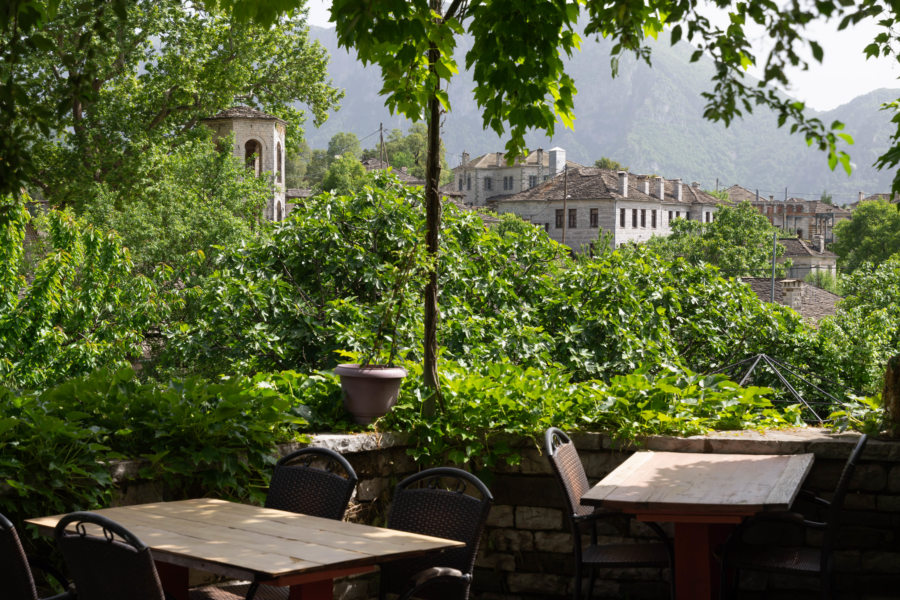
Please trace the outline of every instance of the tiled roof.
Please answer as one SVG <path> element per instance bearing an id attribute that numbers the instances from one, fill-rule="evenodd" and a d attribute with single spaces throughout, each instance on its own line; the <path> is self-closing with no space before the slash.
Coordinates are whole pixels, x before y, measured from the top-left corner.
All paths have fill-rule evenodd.
<path id="1" fill-rule="evenodd" d="M 841 300 L 840 296 L 827 291 L 805 282 L 801 282 L 801 309 L 797 312 L 814 328 L 822 318 L 835 314 L 837 302 Z M 741 278 L 740 280 L 750 286 L 760 299 L 765 302 L 771 302 L 772 282 L 770 278 Z M 775 279 L 775 303 L 784 304 L 783 284 L 784 280 Z"/>
<path id="2" fill-rule="evenodd" d="M 728 195 L 730 201 L 736 203 L 744 201 L 756 201 L 757 196 L 756 193 L 751 191 L 736 184 L 735 184 L 725 190 Z"/>
<path id="3" fill-rule="evenodd" d="M 473 159 L 464 165 L 460 165 L 467 169 L 484 168 L 507 168 L 506 159 L 506 153 L 493 152 L 484 154 Z M 516 161 L 513 166 L 538 166 L 538 150 L 534 150 L 525 157 Z M 550 162 L 549 151 L 542 151 L 542 158 L 541 162 L 543 166 L 549 168 Z M 566 165 L 570 168 L 578 168 L 584 166 L 572 161 L 566 159 Z"/>
<path id="4" fill-rule="evenodd" d="M 836 254 L 828 250 L 820 252 L 800 238 L 788 238 L 786 239 L 779 239 L 779 242 L 785 249 L 783 256 L 785 258 L 810 256 L 828 258 L 837 258 Z"/>
<path id="5" fill-rule="evenodd" d="M 405 185 L 424 185 L 425 181 L 408 174 L 404 168 L 394 168 L 388 163 L 382 161 L 376 158 L 370 158 L 361 162 L 367 171 L 392 169 L 392 173 Z"/>
<path id="6" fill-rule="evenodd" d="M 312 189 L 296 188 L 290 188 L 285 190 L 285 196 L 286 200 L 301 198 L 308 198 L 312 196 Z"/>
<path id="7" fill-rule="evenodd" d="M 286 125 L 286 121 L 278 117 L 271 115 L 250 107 L 241 105 L 227 109 L 211 117 L 203 119 L 202 121 L 240 118 L 245 119 L 274 120 Z"/>
<path id="8" fill-rule="evenodd" d="M 490 200 L 516 201 L 561 200 L 566 193 L 570 200 L 621 199 L 618 189 L 619 178 L 617 171 L 592 167 L 568 169 L 568 174 L 560 174 L 532 188 L 516 194 L 504 196 L 496 196 Z M 660 200 L 654 196 L 655 184 L 654 177 L 628 174 L 628 200 L 657 202 Z M 721 203 L 719 199 L 697 188 L 682 183 L 682 204 L 700 203 L 709 204 Z M 665 180 L 665 202 L 676 203 L 676 180 Z M 642 191 L 642 181 L 650 181 L 650 195 Z"/>

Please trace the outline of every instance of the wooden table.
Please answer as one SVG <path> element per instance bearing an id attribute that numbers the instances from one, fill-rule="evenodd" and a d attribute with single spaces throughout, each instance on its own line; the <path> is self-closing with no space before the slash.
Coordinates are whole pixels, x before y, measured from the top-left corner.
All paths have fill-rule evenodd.
<path id="1" fill-rule="evenodd" d="M 212 499 L 194 499 L 110 508 L 94 511 L 121 524 L 132 532 L 151 549 L 164 589 L 178 600 L 188 600 L 188 570 L 193 568 L 235 579 L 263 581 L 271 585 L 290 586 L 290 599 L 317 600 L 331 599 L 334 578 L 373 570 L 378 563 L 463 546 L 462 542 Z M 63 514 L 26 520 L 49 535 Z"/>
<path id="2" fill-rule="evenodd" d="M 716 597 L 718 593 L 718 568 L 712 553 L 714 548 L 725 540 L 731 529 L 745 517 L 767 510 L 786 510 L 792 503 L 813 463 L 814 455 L 756 455 L 655 452 L 637 452 L 581 497 L 581 504 L 601 506 L 635 515 L 639 521 L 673 522 L 675 526 L 675 578 L 677 598 L 687 600 L 701 600 Z"/>

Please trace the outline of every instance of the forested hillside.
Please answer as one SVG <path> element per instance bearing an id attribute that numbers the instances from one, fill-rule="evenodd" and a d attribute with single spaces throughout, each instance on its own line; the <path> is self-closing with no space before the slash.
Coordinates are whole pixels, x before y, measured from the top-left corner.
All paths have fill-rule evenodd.
<path id="1" fill-rule="evenodd" d="M 815 114 L 828 124 L 836 118 L 844 122 L 857 143 L 848 149 L 857 168 L 850 178 L 841 169 L 829 172 L 824 154 L 808 149 L 803 139 L 777 127 L 772 114 L 754 114 L 728 127 L 702 119 L 704 103 L 701 93 L 709 88 L 710 64 L 688 62 L 693 49 L 684 42 L 672 47 L 663 37 L 654 47 L 652 69 L 632 59 L 622 61 L 618 78 L 611 78 L 609 66 L 609 42 L 586 39 L 581 52 L 568 61 L 577 86 L 575 131 L 560 129 L 553 140 L 536 134 L 527 139 L 532 147 L 562 146 L 570 159 L 590 165 L 601 156 L 611 157 L 637 171 L 700 182 L 705 188 L 726 187 L 734 183 L 782 198 L 786 187 L 790 196 L 818 197 L 825 189 L 840 203 L 854 201 L 859 190 L 867 194 L 889 190 L 892 175 L 870 167 L 887 146 L 890 114 L 879 110 L 881 103 L 900 97 L 900 90 L 878 90 L 831 111 Z M 322 128 L 307 130 L 308 141 L 313 148 L 326 148 L 329 137 L 340 131 L 352 132 L 362 138 L 378 130 L 380 122 L 387 129 L 409 126 L 404 120 L 390 115 L 377 94 L 381 83 L 376 69 L 364 69 L 356 59 L 336 47 L 333 30 L 313 27 L 311 32 L 332 55 L 329 71 L 335 85 L 347 90 L 340 109 Z M 449 89 L 453 110 L 445 119 L 443 135 L 451 168 L 459 164 L 463 150 L 473 155 L 502 149 L 503 141 L 491 132 L 485 132 L 471 93 L 472 77 L 464 72 L 454 78 Z M 470 41 L 463 39 L 458 54 L 459 65 Z M 363 142 L 363 146 L 375 146 L 376 135 Z"/>

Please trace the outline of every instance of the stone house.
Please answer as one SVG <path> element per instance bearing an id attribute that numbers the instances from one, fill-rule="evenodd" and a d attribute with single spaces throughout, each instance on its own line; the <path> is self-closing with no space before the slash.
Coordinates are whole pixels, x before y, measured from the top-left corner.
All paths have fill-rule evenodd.
<path id="1" fill-rule="evenodd" d="M 829 204 L 816 200 L 805 200 L 797 198 L 790 198 L 786 201 L 775 200 L 773 196 L 765 198 L 738 185 L 734 185 L 726 190 L 730 201 L 735 203 L 747 201 L 769 219 L 772 225 L 795 234 L 800 238 L 807 240 L 814 240 L 821 235 L 826 243 L 834 243 L 834 226 L 839 222 L 850 218 L 851 211 L 845 208 Z"/>
<path id="2" fill-rule="evenodd" d="M 778 241 L 786 249 L 777 262 L 783 262 L 790 258 L 792 265 L 786 276 L 795 279 L 804 279 L 809 273 L 820 272 L 835 276 L 837 272 L 837 255 L 826 249 L 823 236 L 817 235 L 812 243 L 808 243 L 801 238 L 783 239 Z"/>
<path id="3" fill-rule="evenodd" d="M 535 150 L 512 165 L 506 165 L 506 154 L 497 152 L 484 154 L 470 161 L 468 153 L 463 153 L 462 164 L 453 169 L 455 191 L 464 193 L 463 204 L 471 206 L 485 206 L 488 199 L 497 196 L 512 195 L 529 189 L 563 172 L 565 168 L 579 168 L 583 166 L 567 160 L 565 149 L 555 147 L 546 152 L 542 149 Z"/>
<path id="4" fill-rule="evenodd" d="M 627 172 L 591 167 L 570 168 L 537 186 L 517 194 L 494 196 L 487 203 L 499 213 L 513 213 L 525 220 L 544 228 L 551 238 L 576 250 L 593 247 L 601 233 L 609 235 L 611 245 L 616 246 L 631 242 L 644 242 L 655 236 L 667 236 L 671 231 L 671 224 L 675 219 L 682 218 L 711 222 L 721 200 L 699 189 L 699 184 L 683 185 L 680 179 L 666 180 L 657 176 L 632 175 Z"/>
<path id="5" fill-rule="evenodd" d="M 213 131 L 217 140 L 234 135 L 233 155 L 243 160 L 249 168 L 257 177 L 269 172 L 273 179 L 273 196 L 264 209 L 264 218 L 275 221 L 282 221 L 287 216 L 284 179 L 285 143 L 286 122 L 279 118 L 246 106 L 235 106 L 201 121 Z"/>

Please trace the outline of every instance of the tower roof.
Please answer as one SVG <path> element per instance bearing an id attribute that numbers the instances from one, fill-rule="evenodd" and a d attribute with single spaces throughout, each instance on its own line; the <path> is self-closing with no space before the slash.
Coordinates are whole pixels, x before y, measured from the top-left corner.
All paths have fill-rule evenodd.
<path id="1" fill-rule="evenodd" d="M 247 106 L 240 105 L 222 111 L 214 116 L 201 119 L 203 121 L 207 121 L 229 119 L 249 119 L 275 121 L 287 125 L 286 121 L 280 118 Z"/>

